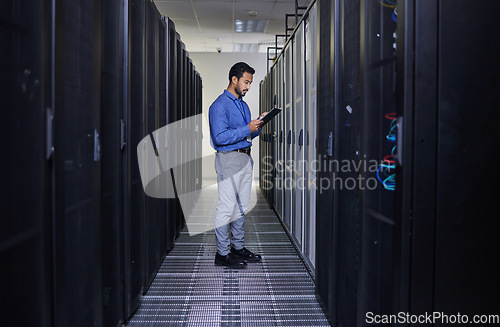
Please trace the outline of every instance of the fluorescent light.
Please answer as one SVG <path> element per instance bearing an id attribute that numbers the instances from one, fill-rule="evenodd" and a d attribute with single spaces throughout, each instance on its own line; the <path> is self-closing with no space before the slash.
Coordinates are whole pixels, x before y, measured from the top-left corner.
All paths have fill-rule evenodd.
<path id="1" fill-rule="evenodd" d="M 257 53 L 259 49 L 259 44 L 257 43 L 234 43 L 233 46 L 233 52 L 253 53 Z"/>
<path id="2" fill-rule="evenodd" d="M 267 24 L 267 20 L 235 20 L 234 31 L 238 33 L 243 33 L 241 32 L 250 33 L 260 33 L 264 32 L 265 29 Z"/>

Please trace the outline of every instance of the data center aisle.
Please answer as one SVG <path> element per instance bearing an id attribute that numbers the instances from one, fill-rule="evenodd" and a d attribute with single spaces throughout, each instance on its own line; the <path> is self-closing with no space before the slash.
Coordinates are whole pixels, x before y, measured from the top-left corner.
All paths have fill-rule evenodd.
<path id="1" fill-rule="evenodd" d="M 150 289 L 142 300 L 142 304 L 127 325 L 131 327 L 162 326 L 247 326 L 251 327 L 264 326 L 329 326 L 315 296 L 313 283 L 303 264 L 273 211 L 269 208 L 259 188 L 254 183 L 253 194 L 257 200 L 255 206 L 246 217 L 245 226 L 245 242 L 247 248 L 262 255 L 262 263 L 249 263 L 246 269 L 237 270 L 214 265 L 214 258 L 216 251 L 214 229 L 190 236 L 186 226 L 165 259 Z M 217 200 L 217 190 L 216 186 L 204 188 L 195 211 L 196 215 L 207 222 L 212 221 Z M 203 228 L 203 222 L 198 221 L 198 226 L 191 224 L 188 228 Z"/>

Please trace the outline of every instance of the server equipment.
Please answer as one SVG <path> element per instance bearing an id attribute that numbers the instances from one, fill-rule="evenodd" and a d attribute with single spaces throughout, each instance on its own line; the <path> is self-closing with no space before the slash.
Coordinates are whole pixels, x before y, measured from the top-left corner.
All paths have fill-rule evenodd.
<path id="1" fill-rule="evenodd" d="M 124 77 L 124 64 L 125 56 L 124 52 L 125 32 L 124 27 L 125 19 L 124 2 L 119 0 L 107 1 L 102 4 L 102 17 L 110 17 L 102 22 L 102 91 L 101 103 L 103 110 L 101 109 L 102 153 L 107 155 L 101 156 L 102 182 L 102 220 L 101 224 L 102 264 L 102 325 L 110 326 L 123 319 L 124 312 L 123 297 L 124 299 L 123 272 L 124 258 L 122 254 L 124 226 L 124 208 L 122 198 L 125 190 L 123 170 L 127 158 L 123 150 L 125 146 L 124 91 L 123 83 Z"/>
<path id="2" fill-rule="evenodd" d="M 0 244 L 1 278 L 5 285 L 1 308 L 3 324 L 14 326 L 117 326 L 127 321 L 136 309 L 183 225 L 179 199 L 158 199 L 145 196 L 138 165 L 137 146 L 144 137 L 150 135 L 156 147 L 171 145 L 166 156 L 179 156 L 184 163 L 201 155 L 201 133 L 190 135 L 196 142 L 196 149 L 180 148 L 175 142 L 183 140 L 168 140 L 157 131 L 168 124 L 201 113 L 202 81 L 186 52 L 171 20 L 161 16 L 153 2 L 144 0 L 76 1 L 57 0 L 40 3 L 35 1 L 2 1 L 0 8 L 1 41 L 0 68 L 2 115 L 1 125 L 7 136 L 1 140 L 5 157 L 2 163 L 3 190 L 2 203 L 3 208 Z M 183 190 L 200 188 L 201 169 L 191 162 L 192 175 L 188 178 L 171 173 L 172 181 Z"/>
<path id="3" fill-rule="evenodd" d="M 261 111 L 270 111 L 274 106 L 284 111 L 263 128 L 261 140 L 261 177 L 260 184 L 269 203 L 276 211 L 300 252 L 306 254 L 304 258 L 309 268 L 314 270 L 315 262 L 315 253 L 316 213 L 315 206 L 307 203 L 315 203 L 316 189 L 316 173 L 310 169 L 310 162 L 316 160 L 316 78 L 317 70 L 315 65 L 317 61 L 317 5 L 313 2 L 306 11 L 302 19 L 270 69 L 269 73 L 261 83 Z"/>
<path id="4" fill-rule="evenodd" d="M 126 30 L 128 30 L 128 35 L 126 52 L 127 64 L 125 71 L 126 110 L 125 121 L 127 131 L 126 136 L 127 141 L 124 148 L 127 154 L 126 174 L 124 180 L 127 185 L 125 200 L 125 219 L 126 223 L 124 233 L 125 317 L 129 317 L 139 306 L 143 288 L 143 278 L 145 271 L 145 256 L 143 252 L 145 248 L 145 199 L 143 193 L 138 163 L 135 152 L 127 145 L 138 144 L 146 133 L 145 128 L 143 114 L 145 106 L 145 74 L 144 70 L 145 54 L 145 0 L 130 0 L 125 8 L 127 9 Z"/>
<path id="5" fill-rule="evenodd" d="M 312 2 L 297 23 L 261 85 L 261 112 L 275 106 L 285 111 L 273 124 L 264 127 L 261 148 L 261 187 L 315 278 L 317 293 L 332 326 L 365 326 L 377 315 L 394 315 L 400 312 L 416 315 L 432 312 L 469 317 L 492 314 L 499 305 L 498 294 L 500 286 L 491 264 L 500 247 L 495 235 L 500 223 L 489 212 L 496 212 L 494 197 L 496 184 L 500 179 L 498 172 L 487 167 L 491 150 L 499 147 L 500 134 L 494 125 L 499 121 L 495 91 L 499 87 L 498 62 L 500 47 L 495 40 L 500 28 L 491 23 L 500 5 L 495 0 L 478 3 L 459 1 L 320 0 Z M 438 320 L 435 325 L 446 325 L 450 321 Z M 483 317 L 481 323 L 496 323 Z"/>
<path id="6" fill-rule="evenodd" d="M 52 90 L 49 86 L 51 73 L 50 69 L 51 9 L 47 2 L 33 1 L 1 1 L 0 6 L 0 45 L 0 103 L 2 115 L 0 126 L 4 135 L 0 140 L 1 148 L 3 153 L 0 168 L 2 191 L 0 201 L 2 208 L 0 234 L 0 257 L 2 288 L 1 312 L 6 325 L 41 326 L 50 326 L 53 320 L 50 313 L 53 284 L 51 231 L 52 221 L 51 168 L 53 136 L 51 132 L 53 121 Z"/>

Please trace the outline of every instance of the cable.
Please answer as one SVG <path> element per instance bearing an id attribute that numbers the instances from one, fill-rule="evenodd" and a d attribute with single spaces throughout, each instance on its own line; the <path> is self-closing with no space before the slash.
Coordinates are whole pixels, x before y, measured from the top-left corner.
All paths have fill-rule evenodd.
<path id="1" fill-rule="evenodd" d="M 387 177 L 383 176 L 386 178 L 384 179 L 383 180 L 380 176 L 380 172 L 385 165 L 382 165 L 378 168 L 377 173 L 377 177 L 380 182 L 381 182 L 385 189 L 392 191 L 396 190 L 395 189 L 395 186 L 396 174 L 392 174 Z"/>
<path id="2" fill-rule="evenodd" d="M 393 158 L 396 156 L 393 154 L 389 155 L 388 155 L 383 158 L 384 163 L 385 162 L 394 163 L 396 162 Z"/>
<path id="3" fill-rule="evenodd" d="M 383 183 L 384 187 L 388 190 L 394 191 L 395 189 L 395 174 L 392 174 L 383 181 Z"/>
<path id="4" fill-rule="evenodd" d="M 392 5 L 384 3 L 379 0 L 377 0 L 379 3 L 385 7 L 391 8 L 395 8 L 396 6 L 396 4 L 392 4 Z M 393 3 L 388 0 L 383 0 L 390 3 Z"/>
<path id="5" fill-rule="evenodd" d="M 385 115 L 385 119 L 386 118 L 390 120 L 396 120 L 397 116 L 397 113 L 389 113 Z"/>
<path id="6" fill-rule="evenodd" d="M 396 162 L 395 157 L 396 145 L 394 145 L 391 150 L 391 154 L 384 157 L 382 162 L 376 172 L 377 178 L 386 190 L 395 191 L 396 179 L 396 173 L 391 173 L 391 169 L 396 169 Z M 389 132 L 386 136 L 387 141 L 396 142 L 397 117 L 397 113 L 389 113 L 384 115 L 386 119 L 391 120 Z M 381 173 L 384 175 L 381 178 Z"/>

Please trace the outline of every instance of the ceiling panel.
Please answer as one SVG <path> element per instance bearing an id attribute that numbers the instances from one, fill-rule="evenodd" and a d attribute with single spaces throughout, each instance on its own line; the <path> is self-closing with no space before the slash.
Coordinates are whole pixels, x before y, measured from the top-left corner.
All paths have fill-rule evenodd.
<path id="1" fill-rule="evenodd" d="M 270 21 L 269 19 L 268 26 L 266 32 L 273 35 L 280 34 L 284 34 L 285 30 L 285 24 L 284 19 L 271 19 Z"/>
<path id="2" fill-rule="evenodd" d="M 280 19 L 284 21 L 285 17 L 285 14 L 294 14 L 295 12 L 295 4 L 293 3 L 276 3 L 272 11 L 269 15 L 269 18 L 274 19 Z"/>
<path id="3" fill-rule="evenodd" d="M 231 18 L 206 18 L 202 19 L 199 19 L 200 28 L 202 29 L 202 32 L 211 32 L 214 30 L 220 30 L 221 32 L 228 33 L 232 33 L 233 31 L 233 22 Z"/>
<path id="4" fill-rule="evenodd" d="M 259 52 L 263 51 L 274 42 L 275 34 L 283 34 L 285 27 L 285 13 L 294 13 L 295 7 L 295 0 L 178 0 L 174 1 L 154 0 L 156 5 L 162 15 L 169 17 L 173 22 L 188 50 L 192 52 L 217 52 L 217 48 L 221 48 L 223 52 L 232 52 L 236 43 L 259 44 Z M 234 19 L 266 19 L 267 23 L 264 33 L 234 33 Z M 299 6 L 306 6 L 309 1 L 299 0 Z M 249 16 L 250 10 L 257 11 L 257 16 Z M 294 25 L 294 18 L 289 18 L 289 24 Z"/>
<path id="5" fill-rule="evenodd" d="M 248 2 L 239 2 L 235 3 L 234 8 L 235 19 L 269 19 L 272 11 L 275 5 L 274 3 L 258 2 L 253 2 L 246 1 Z M 257 11 L 257 16 L 251 16 L 248 14 L 250 10 Z"/>
<path id="6" fill-rule="evenodd" d="M 180 33 L 183 40 L 186 35 L 183 34 L 200 33 L 200 30 L 197 23 L 196 19 L 184 19 L 174 18 L 170 17 L 174 22 L 176 29 L 176 31 Z"/>
<path id="7" fill-rule="evenodd" d="M 191 2 L 187 1 L 179 1 L 159 2 L 155 2 L 155 3 L 160 13 L 165 16 L 169 17 L 173 20 L 179 18 L 190 18 L 194 19 L 195 17 Z"/>
<path id="8" fill-rule="evenodd" d="M 232 19 L 233 11 L 232 3 L 228 4 L 227 2 L 216 1 L 208 1 L 198 2 L 194 3 L 194 7 L 196 11 L 196 13 L 200 19 L 205 18 Z"/>

